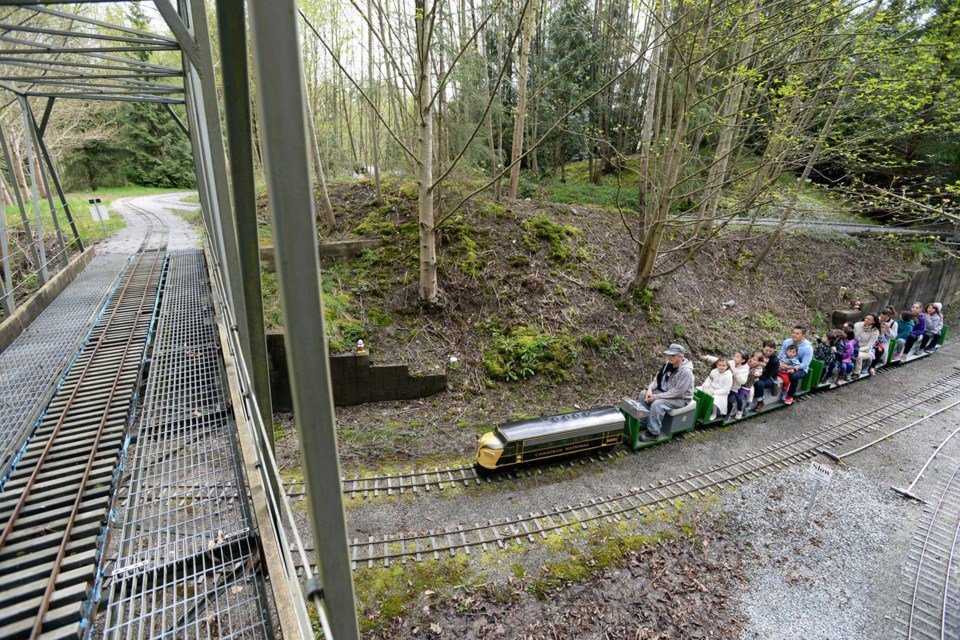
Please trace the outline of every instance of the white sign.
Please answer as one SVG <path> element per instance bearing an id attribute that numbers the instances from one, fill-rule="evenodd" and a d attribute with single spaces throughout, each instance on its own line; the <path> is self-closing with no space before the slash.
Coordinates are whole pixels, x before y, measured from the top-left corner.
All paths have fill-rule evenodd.
<path id="1" fill-rule="evenodd" d="M 107 209 L 104 205 L 101 204 L 99 199 L 89 199 L 91 217 L 95 220 L 102 222 L 110 219 Z"/>
<path id="2" fill-rule="evenodd" d="M 833 470 L 821 463 L 813 461 L 808 471 L 808 473 L 819 481 L 829 483 L 833 474 Z"/>

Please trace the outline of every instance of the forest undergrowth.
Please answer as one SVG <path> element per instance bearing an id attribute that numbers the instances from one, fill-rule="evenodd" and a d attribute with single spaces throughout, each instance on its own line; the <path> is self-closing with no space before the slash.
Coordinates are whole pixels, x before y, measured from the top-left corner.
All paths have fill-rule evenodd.
<path id="1" fill-rule="evenodd" d="M 500 422 L 612 403 L 625 395 L 635 395 L 660 366 L 662 350 L 672 341 L 686 345 L 693 354 L 729 354 L 736 348 L 757 349 L 765 338 L 782 339 L 795 323 L 817 332 L 827 330 L 832 312 L 904 278 L 937 251 L 932 243 L 858 237 L 825 231 L 785 233 L 759 271 L 749 271 L 750 260 L 766 238 L 763 230 L 733 230 L 720 236 L 688 263 L 647 291 L 627 292 L 637 253 L 616 210 L 608 206 L 570 205 L 530 199 L 509 202 L 475 199 L 440 231 L 438 247 L 442 307 L 424 312 L 417 302 L 417 245 L 415 185 L 395 180 L 385 182 L 385 203 L 377 206 L 370 181 L 333 182 L 329 193 L 338 211 L 339 227 L 324 240 L 351 238 L 381 239 L 381 247 L 365 250 L 357 260 L 323 265 L 325 317 L 331 353 L 349 351 L 359 338 L 368 345 L 374 363 L 405 363 L 416 373 L 445 372 L 448 377 L 448 391 L 427 399 L 337 408 L 341 453 L 348 472 L 364 472 L 385 465 L 411 466 L 470 460 L 477 436 Z M 299 464 L 289 415 L 279 417 L 278 429 L 288 468 Z M 282 326 L 274 274 L 263 272 L 268 323 Z M 458 198 L 450 188 L 440 195 L 439 211 Z M 667 240 L 674 247 L 686 238 L 677 233 Z M 820 197 L 817 206 L 823 210 L 831 200 Z"/>

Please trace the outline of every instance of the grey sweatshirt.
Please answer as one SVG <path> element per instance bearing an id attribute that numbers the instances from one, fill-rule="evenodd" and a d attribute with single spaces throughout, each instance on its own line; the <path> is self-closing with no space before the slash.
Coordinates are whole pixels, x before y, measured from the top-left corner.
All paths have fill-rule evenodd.
<path id="1" fill-rule="evenodd" d="M 676 372 L 671 375 L 666 384 L 667 390 L 663 392 L 658 391 L 656 385 L 656 379 L 651 386 L 655 399 L 684 399 L 688 401 L 692 399 L 694 391 L 695 381 L 692 362 L 685 358 Z"/>

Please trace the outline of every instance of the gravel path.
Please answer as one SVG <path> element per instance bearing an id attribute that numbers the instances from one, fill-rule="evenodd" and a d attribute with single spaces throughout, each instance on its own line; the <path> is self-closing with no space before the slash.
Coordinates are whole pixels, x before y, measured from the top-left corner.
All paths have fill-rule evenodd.
<path id="1" fill-rule="evenodd" d="M 187 249 L 199 246 L 201 237 L 185 220 L 170 209 L 185 210 L 194 209 L 199 205 L 179 202 L 183 197 L 192 194 L 188 192 L 175 194 L 160 194 L 117 199 L 110 207 L 111 214 L 120 214 L 126 222 L 126 227 L 98 245 L 98 253 L 135 253 L 139 248 L 150 226 L 149 221 L 136 213 L 126 204 L 129 203 L 154 213 L 164 221 L 168 228 L 168 250 Z"/>

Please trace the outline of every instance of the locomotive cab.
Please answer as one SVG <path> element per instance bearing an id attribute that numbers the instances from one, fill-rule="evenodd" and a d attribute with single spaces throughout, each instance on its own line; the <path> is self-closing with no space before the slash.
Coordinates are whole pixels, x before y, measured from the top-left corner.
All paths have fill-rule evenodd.
<path id="1" fill-rule="evenodd" d="M 492 470 L 496 469 L 499 460 L 504 450 L 504 443 L 499 439 L 493 431 L 482 434 L 478 442 L 477 464 L 486 469 Z"/>

